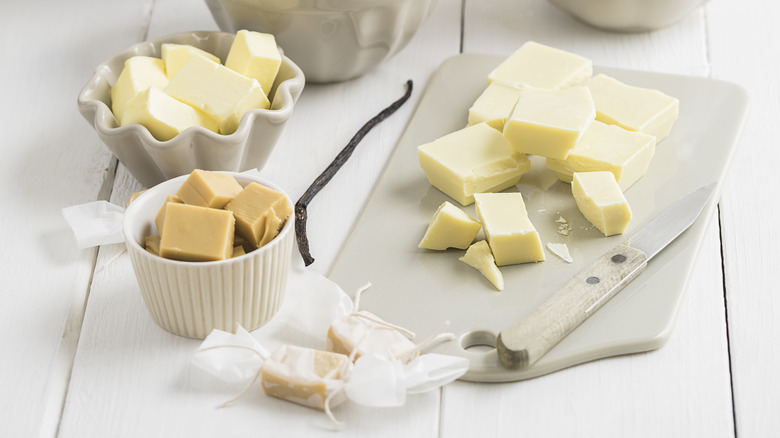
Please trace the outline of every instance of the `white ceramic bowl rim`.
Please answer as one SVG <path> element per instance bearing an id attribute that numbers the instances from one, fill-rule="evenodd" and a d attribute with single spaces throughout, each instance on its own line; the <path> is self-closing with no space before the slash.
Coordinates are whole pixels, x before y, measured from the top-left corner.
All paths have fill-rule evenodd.
<path id="1" fill-rule="evenodd" d="M 188 266 L 216 266 L 222 264 L 240 263 L 242 259 L 268 251 L 273 247 L 280 244 L 282 236 L 290 232 L 294 225 L 294 214 L 290 215 L 277 236 L 264 246 L 241 256 L 218 261 L 190 262 L 164 258 L 148 252 L 136 239 L 133 233 L 134 226 L 137 220 L 141 220 L 138 210 L 144 204 L 151 201 L 150 199 L 162 193 L 167 194 L 175 193 L 176 190 L 170 191 L 171 187 L 179 187 L 190 175 L 183 175 L 178 177 L 165 181 L 143 192 L 129 205 L 124 214 L 122 227 L 125 239 L 126 245 L 132 245 L 147 258 L 152 258 L 159 263 Z M 284 194 L 289 203 L 290 198 L 284 191 L 274 184 L 260 177 L 238 172 L 220 172 L 216 173 L 229 174 L 235 177 L 243 187 L 250 182 L 255 182 Z"/>
<path id="2" fill-rule="evenodd" d="M 268 118 L 275 123 L 282 124 L 290 117 L 294 107 L 293 88 L 302 87 L 305 81 L 304 72 L 291 60 L 282 53 L 282 64 L 293 71 L 293 77 L 280 83 L 269 97 L 272 102 L 272 109 L 257 109 L 248 111 L 242 118 L 235 132 L 227 135 L 217 133 L 198 126 L 188 128 L 180 134 L 170 140 L 160 141 L 153 137 L 148 129 L 138 123 L 120 126 L 112 111 L 105 102 L 91 97 L 97 85 L 102 81 L 110 82 L 112 69 L 110 65 L 116 64 L 119 59 L 122 63 L 130 57 L 138 55 L 160 57 L 160 44 L 167 43 L 191 44 L 197 41 L 228 37 L 234 38 L 236 34 L 216 31 L 198 31 L 172 34 L 159 38 L 138 43 L 104 61 L 95 68 L 93 75 L 78 95 L 78 105 L 94 106 L 95 116 L 93 122 L 95 129 L 107 136 L 122 136 L 131 132 L 141 136 L 151 145 L 161 150 L 174 147 L 182 141 L 187 141 L 194 136 L 205 136 L 217 141 L 238 141 L 247 135 L 254 118 L 262 116 Z"/>

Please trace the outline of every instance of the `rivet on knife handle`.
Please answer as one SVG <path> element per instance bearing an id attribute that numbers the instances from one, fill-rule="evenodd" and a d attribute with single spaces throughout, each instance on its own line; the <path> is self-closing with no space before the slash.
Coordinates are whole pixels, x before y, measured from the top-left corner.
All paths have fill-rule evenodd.
<path id="1" fill-rule="evenodd" d="M 548 351 L 598 309 L 635 277 L 646 267 L 647 257 L 642 251 L 623 244 L 606 253 L 580 272 L 547 300 L 529 316 L 517 324 L 500 332 L 497 341 L 497 349 L 500 361 L 507 367 L 514 369 L 524 369 L 530 367 Z"/>

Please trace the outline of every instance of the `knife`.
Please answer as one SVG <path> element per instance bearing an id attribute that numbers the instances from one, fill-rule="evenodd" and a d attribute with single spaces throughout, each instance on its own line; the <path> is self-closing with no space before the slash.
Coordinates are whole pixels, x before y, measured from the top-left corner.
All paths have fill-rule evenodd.
<path id="1" fill-rule="evenodd" d="M 505 367 L 513 369 L 527 369 L 642 272 L 650 260 L 693 224 L 710 198 L 716 184 L 712 183 L 688 194 L 671 205 L 633 235 L 631 239 L 607 252 L 577 274 L 526 318 L 517 324 L 500 332 L 496 342 L 496 349 L 500 360 Z"/>

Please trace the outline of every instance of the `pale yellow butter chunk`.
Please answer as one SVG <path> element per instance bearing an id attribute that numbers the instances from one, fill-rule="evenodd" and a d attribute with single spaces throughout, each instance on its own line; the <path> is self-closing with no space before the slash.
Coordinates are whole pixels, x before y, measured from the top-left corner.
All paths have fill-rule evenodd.
<path id="1" fill-rule="evenodd" d="M 255 248 L 259 248 L 271 241 L 278 233 L 280 228 L 292 212 L 292 208 L 285 195 L 279 192 L 253 182 L 248 185 L 229 202 L 225 205 L 225 209 L 232 212 L 236 219 L 236 231 Z"/>
<path id="2" fill-rule="evenodd" d="M 628 85 L 603 74 L 598 74 L 589 80 L 586 85 L 590 90 L 595 103 L 597 114 L 597 120 L 609 124 L 617 125 L 628 130 L 642 132 L 656 137 L 657 143 L 667 136 L 678 117 L 679 111 L 679 100 L 656 90 Z"/>
<path id="3" fill-rule="evenodd" d="M 265 93 L 269 94 L 281 64 L 281 56 L 274 37 L 272 34 L 243 30 L 239 30 L 231 46 L 225 62 L 225 66 L 248 77 L 256 79 Z"/>
<path id="4" fill-rule="evenodd" d="M 434 214 L 418 247 L 427 249 L 438 250 L 444 250 L 448 248 L 454 248 L 465 249 L 469 247 L 476 237 L 481 227 L 479 223 L 459 208 L 446 200 L 438 208 Z"/>
<path id="5" fill-rule="evenodd" d="M 621 189 L 625 191 L 646 173 L 655 151 L 655 137 L 644 133 L 629 131 L 617 126 L 605 124 L 595 120 L 565 160 L 553 159 L 547 159 L 547 167 L 553 171 L 564 181 L 571 183 L 573 172 L 609 171 L 613 173 Z"/>
<path id="6" fill-rule="evenodd" d="M 562 90 L 548 90 L 525 86 L 521 92 L 516 105 L 504 127 L 503 134 L 515 150 L 522 153 L 538 155 L 550 158 L 564 159 L 594 120 L 596 113 L 593 101 L 587 88 L 583 87 L 573 87 Z"/>
<path id="7" fill-rule="evenodd" d="M 518 49 L 489 74 L 488 78 L 490 82 L 503 82 L 515 86 L 531 86 L 550 89 L 559 89 L 581 84 L 592 75 L 592 62 L 584 57 L 562 50 L 534 42 L 530 40 Z"/>
<path id="8" fill-rule="evenodd" d="M 578 172 L 573 174 L 572 191 L 578 208 L 585 218 L 606 236 L 623 233 L 632 217 L 632 213 L 629 205 L 613 174 L 607 171 L 598 172 Z"/>
<path id="9" fill-rule="evenodd" d="M 431 184 L 464 206 L 473 204 L 475 193 L 500 191 L 515 185 L 523 174 L 530 170 L 530 161 L 525 155 L 517 152 L 511 147 L 502 134 L 485 123 L 480 123 L 446 135 L 430 143 L 424 144 L 418 147 L 418 160 L 428 179 Z"/>
<path id="10" fill-rule="evenodd" d="M 169 79 L 173 78 L 192 56 L 197 55 L 202 56 L 213 61 L 218 64 L 221 63 L 220 58 L 206 51 L 188 44 L 165 43 L 161 45 L 161 57 L 165 65 L 166 74 Z"/>
<path id="11" fill-rule="evenodd" d="M 489 244 L 497 266 L 543 261 L 545 258 L 540 237 L 537 231 L 529 219 L 521 193 L 489 193 L 475 194 L 476 210 L 482 224 L 485 235 Z"/>
<path id="12" fill-rule="evenodd" d="M 389 359 L 407 362 L 417 357 L 419 353 L 417 346 L 399 330 L 395 329 L 373 313 L 361 310 L 337 319 L 330 325 L 327 335 L 327 350 L 357 358 L 368 353 L 377 354 Z"/>
<path id="13" fill-rule="evenodd" d="M 343 389 L 344 380 L 350 375 L 353 366 L 348 357 L 342 354 L 289 345 L 284 345 L 279 348 L 264 362 L 261 372 L 261 384 L 266 394 L 275 397 L 324 411 L 326 399 L 330 398 L 329 407 L 333 408 L 345 400 Z"/>
<path id="14" fill-rule="evenodd" d="M 129 101 L 125 107 L 121 122 L 122 126 L 137 123 L 145 126 L 156 139 L 162 141 L 170 140 L 190 127 L 199 126 L 214 132 L 219 131 L 216 122 L 206 114 L 170 96 L 153 86 L 139 94 Z"/>
<path id="15" fill-rule="evenodd" d="M 233 252 L 234 219 L 232 213 L 225 210 L 174 203 L 168 203 L 166 208 L 165 219 L 160 235 L 161 237 L 159 253 L 161 257 L 185 261 L 211 261 L 224 260 L 230 258 Z"/>
<path id="16" fill-rule="evenodd" d="M 499 131 L 503 131 L 506 120 L 511 113 L 518 99 L 521 89 L 513 86 L 498 82 L 492 82 L 486 88 L 470 108 L 468 116 L 468 126 L 484 122 Z"/>
<path id="17" fill-rule="evenodd" d="M 248 111 L 254 109 L 266 109 L 270 107 L 270 102 L 257 80 L 248 78 L 226 67 L 201 56 L 194 55 L 180 70 L 177 75 L 173 77 L 163 91 L 176 98 L 204 112 L 217 121 L 220 134 L 232 134 L 238 126 L 243 115 Z"/>
<path id="18" fill-rule="evenodd" d="M 476 269 L 495 286 L 497 290 L 502 291 L 504 287 L 504 282 L 503 277 L 495 261 L 489 245 L 486 241 L 482 240 L 471 245 L 467 250 L 464 256 L 460 257 L 459 260 Z"/>
<path id="19" fill-rule="evenodd" d="M 166 75 L 164 63 L 161 59 L 144 56 L 133 56 L 126 61 L 116 83 L 111 89 L 112 111 L 117 119 L 121 124 L 125 108 L 128 102 L 141 93 L 153 86 L 159 89 L 165 88 L 168 84 L 168 79 Z"/>
<path id="20" fill-rule="evenodd" d="M 176 194 L 184 203 L 194 205 L 219 209 L 224 208 L 226 204 L 242 191 L 243 187 L 238 183 L 232 175 L 196 169 L 190 173 L 188 177 L 178 190 Z"/>

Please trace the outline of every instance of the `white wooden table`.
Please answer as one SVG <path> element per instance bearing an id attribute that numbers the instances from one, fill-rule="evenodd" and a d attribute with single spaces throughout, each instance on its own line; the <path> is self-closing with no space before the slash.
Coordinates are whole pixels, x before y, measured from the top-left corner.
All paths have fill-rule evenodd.
<path id="1" fill-rule="evenodd" d="M 657 351 L 596 361 L 528 381 L 500 384 L 453 383 L 440 391 L 412 397 L 403 408 L 383 409 L 344 405 L 336 413 L 347 425 L 342 436 L 435 437 L 538 436 L 777 436 L 780 432 L 780 300 L 773 274 L 780 264 L 776 221 L 780 203 L 774 178 L 780 158 L 776 132 L 780 115 L 780 28 L 776 23 L 780 8 L 775 2 L 714 0 L 671 27 L 651 33 L 628 34 L 608 33 L 585 26 L 541 0 L 440 0 L 429 20 L 403 52 L 368 75 L 346 83 L 307 86 L 282 139 L 262 173 L 297 198 L 366 120 L 402 93 L 404 80 L 414 79 L 416 88 L 411 102 L 369 134 L 348 163 L 310 206 L 309 235 L 317 260 L 311 268 L 327 273 L 434 70 L 447 58 L 464 51 L 507 55 L 528 39 L 580 53 L 601 65 L 724 79 L 743 85 L 751 94 L 751 112 L 722 193 L 718 218 L 711 223 L 670 341 Z M 235 394 L 235 389 L 205 383 L 193 376 L 189 361 L 198 342 L 168 334 L 153 322 L 144 306 L 126 254 L 108 263 L 123 249 L 121 244 L 79 251 L 60 213 L 60 208 L 102 198 L 120 204 L 141 187 L 111 155 L 76 110 L 76 95 L 98 63 L 135 42 L 180 31 L 217 29 L 204 3 L 190 0 L 87 0 L 26 2 L 13 0 L 4 4 L 0 18 L 2 157 L 0 161 L 0 270 L 3 280 L 0 302 L 0 437 L 333 436 L 329 422 L 321 413 L 267 397 L 257 390 L 226 410 L 214 406 Z"/>

